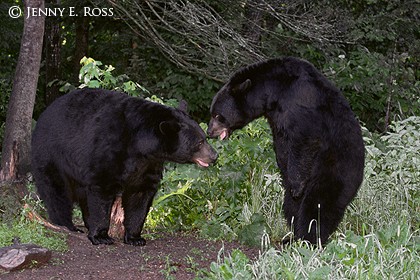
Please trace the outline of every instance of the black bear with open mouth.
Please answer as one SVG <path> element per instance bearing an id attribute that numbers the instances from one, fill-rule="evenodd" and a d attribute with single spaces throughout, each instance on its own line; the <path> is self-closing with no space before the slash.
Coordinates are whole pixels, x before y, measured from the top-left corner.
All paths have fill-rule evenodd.
<path id="1" fill-rule="evenodd" d="M 274 59 L 254 64 L 239 70 L 233 75 L 214 97 L 211 107 L 211 119 L 209 123 L 208 136 L 225 140 L 235 130 L 243 127 L 253 120 L 262 116 L 268 120 L 272 131 L 277 163 L 282 175 L 285 192 L 283 212 L 294 233 L 294 238 L 306 240 L 314 244 L 320 242 L 325 243 L 338 226 L 348 205 L 356 195 L 363 179 L 364 161 L 365 156 L 361 128 L 345 98 L 337 88 L 329 81 L 309 62 L 291 57 L 280 59 Z"/>

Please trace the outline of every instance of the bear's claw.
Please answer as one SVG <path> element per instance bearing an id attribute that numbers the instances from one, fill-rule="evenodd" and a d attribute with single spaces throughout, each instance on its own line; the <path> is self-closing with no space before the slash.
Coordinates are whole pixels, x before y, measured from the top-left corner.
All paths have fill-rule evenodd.
<path id="1" fill-rule="evenodd" d="M 137 238 L 129 238 L 125 237 L 124 239 L 124 243 L 135 246 L 144 246 L 146 245 L 146 241 L 145 239 L 141 237 Z"/>
<path id="2" fill-rule="evenodd" d="M 110 245 L 114 243 L 114 239 L 108 236 L 98 237 L 96 237 L 88 236 L 89 240 L 91 241 L 93 245 L 98 245 L 102 244 L 106 245 Z"/>

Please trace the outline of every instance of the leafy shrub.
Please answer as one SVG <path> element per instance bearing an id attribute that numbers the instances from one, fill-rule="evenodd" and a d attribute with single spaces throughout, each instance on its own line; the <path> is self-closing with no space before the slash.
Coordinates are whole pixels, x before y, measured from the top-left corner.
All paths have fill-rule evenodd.
<path id="1" fill-rule="evenodd" d="M 363 234 L 368 230 L 378 229 L 390 224 L 398 224 L 405 223 L 416 229 L 420 228 L 420 218 L 418 214 L 420 209 L 420 171 L 418 167 L 420 163 L 420 117 L 414 116 L 401 121 L 395 122 L 390 126 L 391 131 L 384 135 L 380 136 L 366 132 L 365 140 L 367 153 L 364 184 L 361 188 L 357 197 L 344 221 L 346 228 L 352 228 L 359 234 Z"/>
<path id="2" fill-rule="evenodd" d="M 420 114 L 420 100 L 418 97 L 420 93 L 414 70 L 410 66 L 410 59 L 407 54 L 395 55 L 391 58 L 379 53 L 369 52 L 362 50 L 353 50 L 346 54 L 342 54 L 331 58 L 328 63 L 324 65 L 324 71 L 344 92 L 357 116 L 372 130 L 386 131 L 387 127 L 391 121 L 406 118 L 412 115 L 416 115 Z"/>
<path id="3" fill-rule="evenodd" d="M 209 111 L 212 98 L 219 88 L 220 84 L 201 76 L 196 76 L 173 70 L 168 70 L 164 79 L 156 84 L 156 90 L 164 97 L 169 99 L 173 98 L 180 99 L 184 99 L 188 102 L 190 114 L 197 119 L 206 119 Z"/>
<path id="4" fill-rule="evenodd" d="M 219 158 L 215 166 L 205 169 L 200 169 L 196 166 L 168 164 L 156 200 L 148 217 L 147 224 L 151 227 L 162 226 L 166 228 L 180 228 L 185 229 L 200 228 L 203 235 L 214 238 L 238 238 L 245 243 L 254 245 L 260 243 L 260 238 L 248 239 L 249 235 L 261 236 L 268 231 L 274 239 L 281 238 L 288 230 L 285 221 L 282 217 L 281 203 L 283 195 L 283 190 L 279 173 L 272 148 L 272 140 L 270 128 L 265 120 L 260 119 L 251 123 L 243 129 L 236 132 L 225 142 L 214 141 L 210 143 L 219 151 Z M 207 125 L 201 124 L 204 129 Z"/>
<path id="5" fill-rule="evenodd" d="M 324 248 L 316 248 L 304 242 L 297 242 L 285 247 L 280 252 L 273 248 L 266 250 L 255 260 L 250 260 L 242 252 L 235 252 L 230 255 L 220 255 L 217 262 L 213 262 L 207 275 L 208 279 L 236 279 L 240 276 L 246 276 L 246 279 L 364 279 L 415 279 L 420 273 L 419 263 L 420 259 L 420 223 L 418 214 L 420 210 L 420 172 L 418 168 L 420 159 L 420 117 L 415 116 L 392 124 L 389 133 L 381 136 L 364 130 L 364 137 L 367 155 L 364 182 L 357 197 L 351 204 L 339 229 Z"/>
<path id="6" fill-rule="evenodd" d="M 115 77 L 112 72 L 115 68 L 111 65 L 106 65 L 103 70 L 102 67 L 103 65 L 101 61 L 94 60 L 93 58 L 89 58 L 83 57 L 80 62 L 82 66 L 79 72 L 79 80 L 81 84 L 77 87 L 80 88 L 88 87 L 91 88 L 100 88 L 112 90 L 122 91 L 127 93 L 132 96 L 141 96 L 141 93 L 148 92 L 144 87 L 137 83 L 131 81 L 127 75 L 119 75 Z M 65 84 L 61 86 L 60 91 L 67 92 L 75 89 L 76 87 L 69 83 L 60 82 Z"/>
<path id="7" fill-rule="evenodd" d="M 127 73 L 130 73 L 130 77 L 135 80 L 138 80 L 154 94 L 164 99 L 175 99 L 179 100 L 183 99 L 187 101 L 190 115 L 195 119 L 200 121 L 208 119 L 209 108 L 213 96 L 220 86 L 220 82 L 217 82 L 205 76 L 186 72 L 186 71 L 176 67 L 162 55 L 155 46 L 151 46 L 143 43 L 133 52 L 137 53 L 130 58 L 130 65 L 127 69 Z M 148 93 L 144 95 L 150 96 Z"/>
<path id="8" fill-rule="evenodd" d="M 420 254 L 418 242 L 419 236 L 413 236 L 413 232 L 406 225 L 398 226 L 392 225 L 383 230 L 363 236 L 357 235 L 349 230 L 338 239 L 333 239 L 324 249 L 315 249 L 306 243 L 298 242 L 284 248 L 280 252 L 273 247 L 266 250 L 255 260 L 251 260 L 241 251 L 234 251 L 229 255 L 223 255 L 223 247 L 217 261 L 212 263 L 205 279 L 379 279 L 415 279 L 420 272 L 420 268 L 417 264 L 420 260 Z"/>

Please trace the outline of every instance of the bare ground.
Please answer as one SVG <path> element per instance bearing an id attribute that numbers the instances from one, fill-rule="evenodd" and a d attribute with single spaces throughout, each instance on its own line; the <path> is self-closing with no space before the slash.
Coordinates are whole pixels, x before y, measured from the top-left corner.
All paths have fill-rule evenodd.
<path id="1" fill-rule="evenodd" d="M 205 240 L 191 233 L 155 233 L 147 235 L 147 244 L 143 247 L 137 247 L 118 242 L 112 245 L 103 245 L 95 246 L 91 244 L 84 233 L 70 233 L 68 239 L 69 251 L 63 253 L 53 252 L 52 258 L 48 264 L 38 268 L 26 269 L 22 271 L 0 274 L 0 279 L 26 279 L 30 280 L 61 279 L 71 280 L 92 279 L 146 279 L 179 279 L 183 280 L 201 278 L 204 270 L 209 270 L 211 262 L 216 261 L 219 251 L 223 246 L 225 254 L 230 253 L 233 249 L 238 248 L 251 258 L 256 258 L 258 254 L 258 248 L 248 248 L 234 242 L 213 241 Z"/>

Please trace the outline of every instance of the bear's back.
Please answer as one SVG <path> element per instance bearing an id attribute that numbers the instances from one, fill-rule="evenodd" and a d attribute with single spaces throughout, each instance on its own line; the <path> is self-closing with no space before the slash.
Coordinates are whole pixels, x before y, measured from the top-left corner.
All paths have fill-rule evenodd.
<path id="1" fill-rule="evenodd" d="M 78 126 L 85 122 L 101 116 L 103 117 L 107 115 L 120 114 L 124 111 L 125 104 L 130 97 L 124 94 L 115 92 L 97 89 L 83 89 L 71 92 L 57 99 L 43 112 L 38 121 L 39 125 L 44 125 L 48 123 L 49 125 L 60 124 L 57 128 L 62 127 L 67 129 L 73 126 Z M 133 99 L 137 102 L 141 102 L 143 100 L 137 99 Z"/>
<path id="2" fill-rule="evenodd" d="M 134 158 L 146 150 L 152 155 L 159 146 L 161 139 L 157 137 L 154 127 L 160 118 L 175 118 L 174 110 L 159 104 L 138 98 L 131 97 L 122 93 L 98 89 L 84 89 L 72 92 L 59 98 L 48 107 L 39 118 L 32 136 L 32 167 L 36 169 L 50 166 L 61 173 L 83 184 L 95 181 L 97 177 L 104 178 L 110 181 L 121 177 L 127 160 L 131 162 L 128 158 Z M 142 156 L 137 161 L 145 161 Z M 144 143 L 140 147 L 138 143 Z"/>

